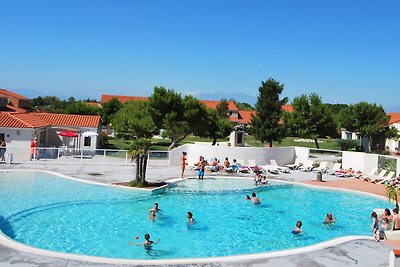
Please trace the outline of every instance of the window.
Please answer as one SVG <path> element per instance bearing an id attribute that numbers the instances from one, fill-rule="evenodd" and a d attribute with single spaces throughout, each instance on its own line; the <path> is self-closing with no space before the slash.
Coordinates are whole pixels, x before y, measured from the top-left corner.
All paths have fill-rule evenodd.
<path id="1" fill-rule="evenodd" d="M 91 146 L 91 137 L 89 136 L 90 137 L 85 137 L 84 140 L 84 146 Z"/>
<path id="2" fill-rule="evenodd" d="M 242 144 L 243 142 L 243 132 L 237 132 L 237 144 Z"/>
<path id="3" fill-rule="evenodd" d="M 348 140 L 352 140 L 352 133 L 351 132 L 347 132 L 346 135 L 346 139 Z"/>

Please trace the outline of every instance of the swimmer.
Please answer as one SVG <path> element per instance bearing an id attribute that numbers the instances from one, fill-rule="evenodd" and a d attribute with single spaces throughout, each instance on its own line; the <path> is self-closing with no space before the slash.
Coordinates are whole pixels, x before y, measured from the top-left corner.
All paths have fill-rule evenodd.
<path id="1" fill-rule="evenodd" d="M 188 213 L 187 211 L 187 216 L 189 224 L 191 225 L 195 223 L 195 219 L 193 218 L 193 214 L 189 211 Z"/>
<path id="2" fill-rule="evenodd" d="M 162 212 L 161 208 L 160 210 L 159 207 L 158 203 L 154 203 L 154 204 L 153 208 L 148 211 Z"/>
<path id="3" fill-rule="evenodd" d="M 261 202 L 259 198 L 257 197 L 255 192 L 253 192 L 252 195 L 252 202 L 255 204 L 260 204 Z"/>
<path id="4" fill-rule="evenodd" d="M 295 226 L 294 230 L 292 230 L 292 234 L 298 234 L 303 233 L 303 230 L 301 229 L 302 225 L 302 221 L 298 221 L 296 224 L 296 228 Z"/>
<path id="5" fill-rule="evenodd" d="M 136 244 L 136 246 L 145 246 L 143 247 L 147 250 L 151 250 L 153 245 L 158 244 L 160 240 L 160 238 L 158 238 L 156 242 L 154 242 L 151 240 L 150 239 L 150 234 L 145 234 L 144 237 L 145 241 L 139 244 Z"/>
<path id="6" fill-rule="evenodd" d="M 331 224 L 336 223 L 336 217 L 333 217 L 332 213 L 327 213 L 324 223 L 325 224 Z"/>
<path id="7" fill-rule="evenodd" d="M 148 218 L 150 221 L 155 221 L 156 219 L 156 212 L 153 210 L 151 210 L 149 215 Z"/>
<path id="8" fill-rule="evenodd" d="M 246 195 L 245 200 L 251 200 L 250 196 L 248 195 Z"/>

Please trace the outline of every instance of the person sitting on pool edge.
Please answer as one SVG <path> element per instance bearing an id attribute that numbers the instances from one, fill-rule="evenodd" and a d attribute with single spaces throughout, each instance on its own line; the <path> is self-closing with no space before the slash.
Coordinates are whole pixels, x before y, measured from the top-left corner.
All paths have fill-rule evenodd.
<path id="1" fill-rule="evenodd" d="M 332 213 L 329 212 L 329 214 L 328 212 L 324 221 L 324 224 L 332 224 L 336 222 L 336 217 L 333 217 Z"/>
<path id="2" fill-rule="evenodd" d="M 145 246 L 143 247 L 147 250 L 151 250 L 153 245 L 158 244 L 160 240 L 160 238 L 158 238 L 156 242 L 154 242 L 151 240 L 150 239 L 150 233 L 149 235 L 148 233 L 144 235 L 144 237 L 145 241 L 139 244 L 136 244 L 136 246 Z"/>
<path id="3" fill-rule="evenodd" d="M 260 204 L 261 202 L 259 198 L 257 197 L 255 192 L 253 192 L 252 195 L 252 202 L 255 204 Z"/>
<path id="4" fill-rule="evenodd" d="M 191 225 L 195 223 L 195 219 L 193 218 L 193 214 L 189 211 L 188 213 L 187 211 L 187 216 L 189 224 Z"/>
<path id="5" fill-rule="evenodd" d="M 296 228 L 295 226 L 294 230 L 292 230 L 292 234 L 298 234 L 303 233 L 303 230 L 301 229 L 302 225 L 302 221 L 298 221 L 296 224 Z"/>

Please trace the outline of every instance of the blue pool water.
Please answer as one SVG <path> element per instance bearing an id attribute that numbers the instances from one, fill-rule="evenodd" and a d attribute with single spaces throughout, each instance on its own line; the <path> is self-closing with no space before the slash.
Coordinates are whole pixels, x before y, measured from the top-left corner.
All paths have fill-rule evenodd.
<path id="1" fill-rule="evenodd" d="M 347 235 L 370 235 L 370 214 L 372 209 L 392 207 L 387 201 L 363 195 L 334 191 L 312 189 L 308 187 L 280 184 L 254 189 L 252 179 L 206 179 L 201 181 L 189 179 L 160 194 L 141 193 L 136 191 L 85 184 L 42 172 L 0 172 L 0 229 L 12 239 L 39 248 L 56 251 L 105 257 L 143 259 L 156 259 L 222 256 L 272 251 L 304 246 Z M 153 240 L 162 239 L 149 254 L 143 247 L 128 245 L 129 240 L 135 243 L 142 242 L 144 233 L 150 233 Z M 149 210 L 153 205 L 157 201 L 164 213 L 154 223 L 147 219 Z M 262 205 L 254 205 L 243 198 L 247 194 L 251 194 L 255 189 L 262 200 Z M 332 227 L 321 224 L 327 212 L 331 212 L 338 218 L 338 222 Z M 294 236 L 291 232 L 297 220 L 303 220 L 304 235 Z M 194 226 L 187 225 L 186 212 L 192 211 L 197 222 Z M 137 235 L 141 237 L 138 241 L 133 238 Z"/>

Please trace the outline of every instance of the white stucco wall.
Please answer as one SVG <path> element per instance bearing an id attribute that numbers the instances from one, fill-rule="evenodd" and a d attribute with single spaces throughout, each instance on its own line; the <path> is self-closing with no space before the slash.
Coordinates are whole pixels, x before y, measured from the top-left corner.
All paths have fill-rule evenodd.
<path id="1" fill-rule="evenodd" d="M 361 171 L 365 173 L 369 173 L 372 169 L 378 167 L 378 155 L 376 154 L 369 154 L 361 152 L 357 152 L 343 151 L 342 156 L 342 167 L 343 169 L 347 169 L 351 168 L 356 171 Z"/>
<path id="2" fill-rule="evenodd" d="M 292 161 L 293 164 L 295 160 L 295 158 L 297 158 L 301 161 L 299 162 L 307 162 L 305 161 L 309 160 L 310 150 L 309 148 L 303 147 L 294 147 L 295 151 L 295 156 Z"/>
<path id="3" fill-rule="evenodd" d="M 399 148 L 400 146 L 400 141 L 398 140 L 391 139 L 387 139 L 386 142 L 385 146 L 389 148 L 389 152 L 396 152 L 396 148 Z M 394 127 L 400 132 L 400 124 L 398 123 L 393 123 L 395 124 L 390 125 Z"/>
<path id="4" fill-rule="evenodd" d="M 37 130 L 28 128 L 1 128 L 0 133 L 4 133 L 5 137 L 5 141 L 7 146 L 6 151 L 7 154 L 12 153 L 14 161 L 18 161 L 29 160 L 30 154 L 30 148 L 31 142 L 36 134 L 40 133 Z"/>
<path id="5" fill-rule="evenodd" d="M 216 146 L 197 144 L 186 144 L 170 151 L 170 166 L 176 166 L 180 164 L 180 158 L 183 151 L 187 152 L 188 165 L 192 165 L 197 162 L 200 156 L 204 156 L 208 160 L 216 156 L 222 163 L 226 156 L 231 162 L 235 159 L 243 161 L 239 163 L 246 165 L 248 164 L 248 160 L 254 160 L 257 165 L 265 165 L 270 164 L 270 159 L 275 159 L 279 165 L 285 165 L 293 162 L 295 157 L 295 151 L 294 147 L 270 148 L 246 147 L 238 147 Z"/>

